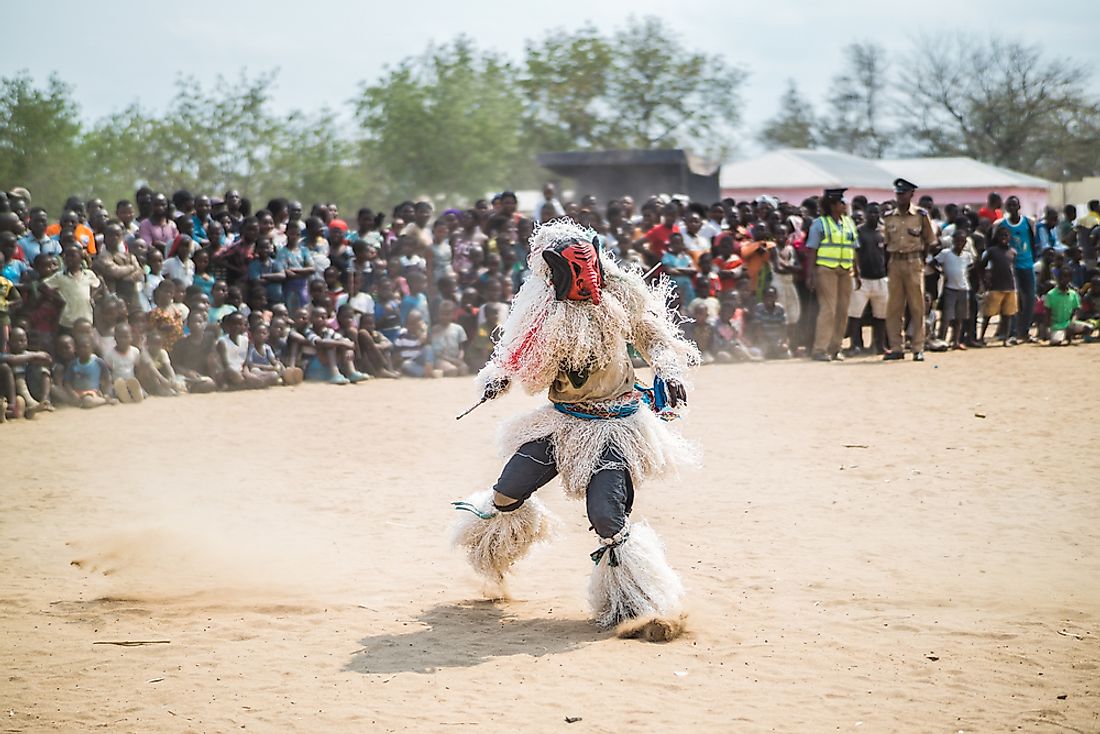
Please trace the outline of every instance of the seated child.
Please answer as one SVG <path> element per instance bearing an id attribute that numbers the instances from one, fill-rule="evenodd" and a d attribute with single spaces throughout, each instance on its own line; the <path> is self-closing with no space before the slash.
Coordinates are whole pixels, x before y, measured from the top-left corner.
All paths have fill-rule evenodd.
<path id="1" fill-rule="evenodd" d="M 114 346 L 103 355 L 104 361 L 111 370 L 113 381 L 114 395 L 123 403 L 141 403 L 145 396 L 136 374 L 141 352 L 132 343 L 132 334 L 129 324 L 121 323 L 114 328 Z"/>
<path id="2" fill-rule="evenodd" d="M 435 370 L 434 354 L 429 342 L 429 336 L 427 326 L 419 309 L 412 309 L 407 316 L 407 326 L 400 331 L 394 343 L 400 362 L 401 371 L 406 374 L 417 377 L 442 377 L 442 371 Z"/>
<path id="3" fill-rule="evenodd" d="M 778 303 L 778 292 L 775 287 L 769 286 L 764 291 L 763 300 L 754 307 L 754 322 L 756 330 L 756 343 L 761 350 L 765 359 L 785 359 L 790 358 L 789 340 L 787 326 L 787 317 L 784 307 Z"/>
<path id="4" fill-rule="evenodd" d="M 149 333 L 145 340 L 136 374 L 141 385 L 147 393 L 159 396 L 175 396 L 186 391 L 186 380 L 181 376 L 176 374 L 167 351 L 163 347 L 163 340 L 158 332 L 153 331 Z"/>
<path id="5" fill-rule="evenodd" d="M 160 334 L 164 348 L 171 351 L 175 344 L 184 334 L 185 319 L 181 311 L 175 307 L 174 301 L 175 285 L 170 281 L 162 281 L 152 293 L 154 306 L 147 316 L 148 333 L 155 331 Z"/>
<path id="6" fill-rule="evenodd" d="M 393 343 L 376 327 L 374 313 L 369 311 L 362 314 L 359 319 L 358 338 L 365 368 L 368 373 L 375 377 L 379 377 L 395 379 L 400 377 L 401 373 L 393 368 Z"/>
<path id="7" fill-rule="evenodd" d="M 1058 274 L 1058 286 L 1045 294 L 1043 301 L 1049 312 L 1048 319 L 1050 330 L 1050 345 L 1071 345 L 1074 336 L 1090 337 L 1094 328 L 1089 324 L 1076 318 L 1081 305 L 1080 295 L 1072 286 L 1072 271 L 1064 267 Z"/>
<path id="8" fill-rule="evenodd" d="M 251 342 L 246 360 L 246 369 L 264 376 L 269 373 L 273 373 L 281 380 L 284 385 L 295 385 L 301 383 L 304 378 L 301 368 L 287 368 L 279 360 L 269 342 L 269 327 L 261 322 L 253 326 L 251 333 Z"/>
<path id="9" fill-rule="evenodd" d="M 127 312 L 125 304 L 121 299 L 113 295 L 108 295 L 102 300 L 98 309 L 94 315 L 94 324 L 96 340 L 96 353 L 105 358 L 114 346 L 114 330 L 117 325 L 127 321 Z"/>
<path id="10" fill-rule="evenodd" d="M 700 353 L 702 364 L 710 364 L 716 361 L 730 361 L 731 357 L 728 352 L 719 350 L 719 341 L 716 333 L 717 321 L 712 319 L 706 301 L 698 299 L 690 304 L 690 310 L 691 320 L 684 324 L 684 332 L 686 337 L 695 343 Z"/>
<path id="11" fill-rule="evenodd" d="M 475 321 L 481 321 L 474 325 L 474 335 L 468 342 L 465 355 L 467 364 L 471 371 L 476 373 L 486 363 L 494 348 L 493 334 L 500 323 L 502 309 L 498 303 L 487 303 L 479 308 Z"/>
<path id="12" fill-rule="evenodd" d="M 763 357 L 761 350 L 750 344 L 746 336 L 750 329 L 747 319 L 746 309 L 742 308 L 741 294 L 737 290 L 724 292 L 719 309 L 719 316 L 715 324 L 716 355 L 722 362 L 726 356 L 732 361 L 760 361 Z"/>
<path id="13" fill-rule="evenodd" d="M 10 384 L 3 392 L 12 410 L 27 418 L 32 418 L 38 410 L 52 412 L 54 408 L 50 400 L 51 380 L 49 368 L 53 361 L 48 353 L 41 351 L 28 351 L 28 333 L 22 327 L 13 327 L 9 336 L 8 351 L 0 353 L 0 362 L 10 370 Z"/>
<path id="14" fill-rule="evenodd" d="M 447 300 L 440 303 L 437 315 L 437 323 L 431 328 L 431 344 L 435 357 L 435 367 L 443 372 L 444 376 L 463 376 L 469 374 L 469 369 L 465 361 L 464 344 L 468 341 L 465 330 L 453 321 L 456 305 L 453 301 Z"/>
<path id="15" fill-rule="evenodd" d="M 65 377 L 68 365 L 75 357 L 75 342 L 73 337 L 69 335 L 59 335 L 55 342 L 55 358 L 51 370 L 51 401 L 64 405 L 74 405 L 70 400 L 70 391 L 66 388 Z"/>
<path id="16" fill-rule="evenodd" d="M 216 335 L 213 327 L 209 327 L 207 316 L 199 311 L 190 313 L 187 324 L 189 332 L 187 336 L 176 342 L 170 353 L 173 367 L 177 375 L 183 378 L 189 392 L 194 393 L 208 393 L 218 389 L 214 377 L 219 372 L 214 347 Z"/>
<path id="17" fill-rule="evenodd" d="M 306 377 L 312 379 L 326 379 L 333 384 L 342 384 L 355 383 L 369 379 L 369 375 L 360 372 L 355 368 L 354 359 L 355 354 L 353 341 L 341 336 L 327 324 L 328 312 L 322 307 L 313 307 L 310 313 L 310 327 L 303 333 L 307 343 L 303 348 L 303 355 L 312 350 L 315 356 L 306 369 Z"/>
<path id="18" fill-rule="evenodd" d="M 217 341 L 216 349 L 220 370 L 218 378 L 221 385 L 230 390 L 266 388 L 278 382 L 279 376 L 276 372 L 252 369 L 247 362 L 250 346 L 250 342 L 247 332 L 247 319 L 241 312 L 232 312 L 222 319 L 221 327 L 224 333 Z"/>
<path id="19" fill-rule="evenodd" d="M 110 396 L 110 371 L 104 360 L 94 353 L 93 338 L 89 335 L 79 335 L 75 341 L 75 356 L 67 365 L 64 380 L 64 387 L 68 395 L 67 402 L 88 409 L 116 403 L 115 399 Z"/>
<path id="20" fill-rule="evenodd" d="M 299 366 L 305 370 L 316 355 L 316 350 L 309 346 L 305 333 L 309 330 L 311 307 L 307 305 L 295 310 L 293 319 L 287 333 L 286 356 L 280 355 L 280 359 L 288 366 L 292 367 Z"/>

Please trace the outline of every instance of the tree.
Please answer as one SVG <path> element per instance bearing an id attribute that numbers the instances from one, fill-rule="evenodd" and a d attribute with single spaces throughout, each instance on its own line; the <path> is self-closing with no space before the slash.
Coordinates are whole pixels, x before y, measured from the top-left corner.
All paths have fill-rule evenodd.
<path id="1" fill-rule="evenodd" d="M 267 197 L 282 196 L 307 202 L 314 201 L 336 202 L 347 212 L 354 212 L 366 200 L 376 200 L 383 192 L 376 182 L 367 175 L 357 155 L 357 147 L 349 134 L 341 135 L 343 126 L 334 111 L 323 109 L 313 115 L 294 112 L 283 123 L 279 139 L 273 150 L 263 186 Z"/>
<path id="2" fill-rule="evenodd" d="M 75 193 L 87 193 L 76 180 L 82 170 L 79 147 L 81 131 L 78 106 L 72 96 L 72 88 L 55 76 L 51 75 L 43 89 L 37 88 L 27 71 L 23 70 L 13 76 L 0 78 L 0 182 L 7 190 L 20 185 L 31 191 L 35 203 L 50 207 L 51 211 L 58 211 L 66 198 Z"/>
<path id="3" fill-rule="evenodd" d="M 449 197 L 476 198 L 508 181 L 523 149 L 518 112 L 523 106 L 514 81 L 514 69 L 498 55 L 478 52 L 469 39 L 461 37 L 450 44 L 430 48 L 423 55 L 405 59 L 374 84 L 365 85 L 356 103 L 356 118 L 363 132 L 363 152 L 370 173 L 382 183 L 392 198 L 427 195 L 441 201 Z"/>
<path id="4" fill-rule="evenodd" d="M 788 80 L 787 88 L 780 100 L 780 109 L 776 116 L 767 121 L 758 135 L 759 143 L 771 148 L 814 148 L 816 143 L 815 135 L 816 121 L 811 107 L 800 93 L 794 81 Z"/>
<path id="5" fill-rule="evenodd" d="M 621 147 L 636 148 L 689 147 L 716 157 L 723 157 L 732 150 L 731 133 L 740 121 L 739 89 L 745 78 L 745 72 L 726 63 L 720 56 L 695 52 L 684 46 L 677 35 L 671 32 L 660 18 L 649 16 L 639 21 L 632 19 L 613 36 L 614 62 L 611 66 L 608 93 L 613 136 Z"/>
<path id="6" fill-rule="evenodd" d="M 657 148 L 688 147 L 720 157 L 731 149 L 731 133 L 740 121 L 738 94 L 746 74 L 714 55 L 692 51 L 656 17 L 647 17 L 641 20 L 631 19 L 623 28 L 605 37 L 590 25 L 571 33 L 563 29 L 548 31 L 541 42 L 528 42 L 519 83 L 525 98 L 525 119 L 540 150 L 583 150 L 613 148 Z"/>
<path id="7" fill-rule="evenodd" d="M 887 98 L 886 91 L 890 80 L 889 66 L 884 48 L 874 43 L 852 43 L 844 48 L 845 66 L 832 82 L 827 92 L 825 113 L 819 118 L 819 138 L 823 146 L 861 156 L 880 159 L 890 146 L 892 136 L 885 128 L 884 119 L 892 108 L 892 102 Z"/>
<path id="8" fill-rule="evenodd" d="M 911 80 L 906 98 L 910 122 L 907 131 L 918 151 L 931 155 L 962 155 L 1056 180 L 1100 173 L 1100 103 L 1087 91 L 1088 67 L 1065 59 L 1047 59 L 1037 46 L 995 37 L 941 36 L 921 38 L 915 47 L 912 68 L 921 69 Z"/>
<path id="9" fill-rule="evenodd" d="M 610 111 L 606 98 L 609 81 L 609 69 L 614 58 L 610 40 L 601 36 L 591 24 L 572 34 L 564 30 L 549 32 L 540 43 L 527 41 L 523 69 L 517 81 L 524 98 L 525 126 L 530 132 L 534 151 L 556 151 L 599 148 L 609 145 Z"/>

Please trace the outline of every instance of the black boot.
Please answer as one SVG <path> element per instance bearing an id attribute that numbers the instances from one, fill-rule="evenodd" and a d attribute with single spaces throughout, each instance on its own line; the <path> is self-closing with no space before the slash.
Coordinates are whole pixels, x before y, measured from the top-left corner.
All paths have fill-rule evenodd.
<path id="1" fill-rule="evenodd" d="M 848 327 L 849 347 L 848 354 L 852 356 L 860 355 L 864 350 L 861 319 L 848 317 Z"/>
<path id="2" fill-rule="evenodd" d="M 883 354 L 887 351 L 886 334 L 885 319 L 880 319 L 874 318 L 872 326 L 872 337 L 875 354 Z"/>

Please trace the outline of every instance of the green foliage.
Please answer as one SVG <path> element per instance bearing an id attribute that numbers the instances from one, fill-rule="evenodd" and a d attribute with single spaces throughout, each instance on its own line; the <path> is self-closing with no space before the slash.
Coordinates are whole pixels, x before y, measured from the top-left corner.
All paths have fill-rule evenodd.
<path id="1" fill-rule="evenodd" d="M 876 158 L 882 158 L 892 142 L 892 135 L 885 128 L 884 119 L 892 110 L 886 91 L 890 79 L 888 59 L 884 47 L 874 43 L 851 43 L 844 48 L 845 64 L 840 73 L 834 78 L 826 96 L 827 111 L 819 120 L 818 140 L 823 146 L 861 156 Z"/>
<path id="2" fill-rule="evenodd" d="M 524 103 L 524 121 L 532 143 L 537 151 L 557 151 L 604 148 L 612 146 L 611 129 L 611 109 L 608 99 L 609 73 L 614 57 L 611 41 L 603 37 L 591 26 L 586 26 L 571 34 L 563 30 L 552 30 L 538 43 L 528 41 L 525 48 L 524 69 L 518 80 Z"/>
<path id="3" fill-rule="evenodd" d="M 50 77 L 44 89 L 36 88 L 28 72 L 24 70 L 0 80 L 0 181 L 9 188 L 20 184 L 33 192 L 36 202 L 59 207 L 68 195 L 83 191 L 80 180 L 81 164 L 79 108 L 72 98 L 72 88 L 55 76 Z"/>
<path id="4" fill-rule="evenodd" d="M 477 52 L 470 40 L 461 37 L 450 44 L 430 48 L 423 55 L 406 59 L 390 70 L 376 83 L 364 86 L 356 103 L 356 117 L 364 133 L 362 148 L 368 171 L 392 199 L 424 195 L 439 202 L 461 198 L 472 200 L 507 184 L 519 158 L 524 152 L 518 113 L 521 103 L 514 80 L 514 69 L 497 55 Z"/>
<path id="5" fill-rule="evenodd" d="M 817 125 L 811 108 L 800 93 L 794 81 L 789 79 L 787 88 L 780 101 L 780 109 L 776 116 L 767 121 L 758 135 L 759 142 L 768 147 L 779 148 L 814 148 L 816 143 L 815 132 Z"/>
<path id="6" fill-rule="evenodd" d="M 540 150 L 572 150 L 687 147 L 719 157 L 731 151 L 731 133 L 740 121 L 738 93 L 746 73 L 725 63 L 719 56 L 691 51 L 658 18 L 648 17 L 641 20 L 631 18 L 624 27 L 606 37 L 589 25 L 571 34 L 563 29 L 549 30 L 539 42 L 527 42 L 524 69 L 518 82 L 525 98 L 524 119 Z"/>
<path id="7" fill-rule="evenodd" d="M 613 135 L 618 142 L 617 147 L 632 148 L 662 148 L 685 147 L 717 157 L 723 157 L 732 150 L 731 133 L 740 121 L 738 91 L 746 76 L 744 71 L 730 66 L 717 55 L 698 53 L 684 47 L 678 36 L 670 31 L 660 19 L 651 16 L 638 21 L 633 18 L 613 36 L 614 62 L 610 70 L 609 98 Z"/>

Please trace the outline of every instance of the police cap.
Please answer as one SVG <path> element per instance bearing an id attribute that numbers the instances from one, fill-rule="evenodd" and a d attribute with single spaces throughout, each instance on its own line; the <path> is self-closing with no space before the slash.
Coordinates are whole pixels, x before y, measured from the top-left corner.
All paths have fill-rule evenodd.
<path id="1" fill-rule="evenodd" d="M 899 177 L 900 178 L 895 179 L 893 183 L 895 193 L 899 194 L 912 192 L 918 188 L 918 186 L 907 180 Z"/>

